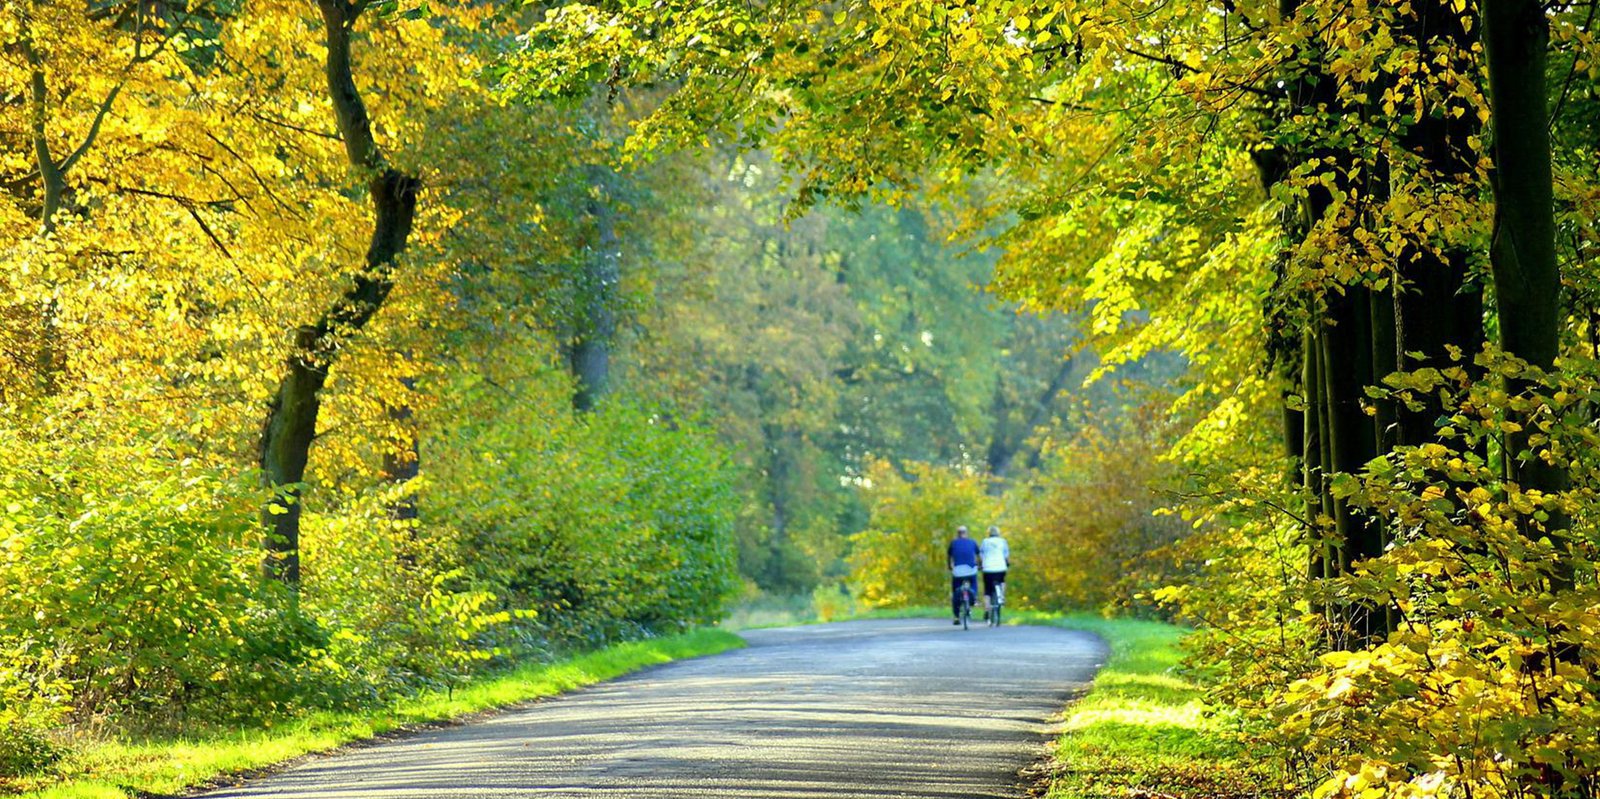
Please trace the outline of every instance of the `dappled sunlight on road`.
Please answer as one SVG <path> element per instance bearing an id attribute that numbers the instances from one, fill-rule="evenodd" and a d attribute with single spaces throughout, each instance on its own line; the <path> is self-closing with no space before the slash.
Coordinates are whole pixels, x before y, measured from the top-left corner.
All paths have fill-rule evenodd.
<path id="1" fill-rule="evenodd" d="M 1086 635 L 1050 628 L 1016 627 L 959 631 L 938 620 L 899 620 L 747 632 L 751 648 L 711 658 L 677 663 L 473 724 L 434 731 L 305 762 L 277 776 L 209 797 L 357 797 L 394 798 L 541 796 L 586 797 L 1016 797 L 1016 772 L 1036 755 L 1044 739 L 1047 720 L 1104 658 L 1098 642 Z"/>

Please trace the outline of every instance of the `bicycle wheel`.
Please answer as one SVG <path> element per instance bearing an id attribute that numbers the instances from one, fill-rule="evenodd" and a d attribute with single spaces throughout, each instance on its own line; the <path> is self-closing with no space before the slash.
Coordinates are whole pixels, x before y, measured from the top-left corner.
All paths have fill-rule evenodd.
<path id="1" fill-rule="evenodd" d="M 964 591 L 962 599 L 961 620 L 963 630 L 969 630 L 971 610 L 971 605 L 970 594 Z"/>
<path id="2" fill-rule="evenodd" d="M 1000 626 L 1001 622 L 1001 605 L 997 603 L 990 608 L 990 625 L 996 627 Z"/>

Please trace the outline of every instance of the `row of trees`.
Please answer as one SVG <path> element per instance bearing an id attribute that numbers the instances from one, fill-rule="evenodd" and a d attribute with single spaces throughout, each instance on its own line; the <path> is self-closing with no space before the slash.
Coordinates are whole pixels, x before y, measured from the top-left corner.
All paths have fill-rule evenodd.
<path id="1" fill-rule="evenodd" d="M 15 89 L 0 106 L 0 296 L 0 509 L 0 765 L 24 769 L 49 754 L 37 731 L 70 721 L 72 730 L 148 728 L 374 702 L 425 686 L 450 684 L 487 663 L 712 621 L 733 593 L 739 473 L 713 431 L 634 396 L 597 404 L 605 379 L 592 365 L 631 289 L 612 277 L 621 248 L 611 220 L 626 207 L 604 138 L 623 110 L 601 103 L 575 108 L 507 106 L 496 99 L 491 69 L 514 44 L 524 10 L 479 5 L 424 8 L 381 3 L 40 2 L 10 3 L 0 14 L 0 80 Z M 639 171 L 640 193 L 678 179 L 678 163 Z M 672 218 L 641 202 L 638 217 Z"/>
<path id="2" fill-rule="evenodd" d="M 1219 676 L 1221 696 L 1245 709 L 1251 729 L 1321 795 L 1594 795 L 1597 686 L 1594 513 L 1592 249 L 1596 83 L 1592 4 L 1543 4 L 1518 0 L 1358 4 L 1305 1 L 1129 6 L 1069 2 L 921 3 L 867 0 L 834 4 L 655 3 L 646 8 L 569 4 L 547 14 L 517 61 L 512 87 L 529 97 L 561 96 L 591 78 L 674 87 L 634 129 L 630 145 L 644 150 L 716 131 L 768 147 L 795 175 L 800 200 L 929 197 L 959 206 L 976 186 L 997 187 L 963 224 L 975 239 L 1003 245 L 997 284 L 1025 306 L 1083 314 L 1108 369 L 1162 349 L 1182 353 L 1191 368 L 1170 415 L 1187 430 L 1164 456 L 1179 465 L 1188 518 L 1204 532 L 1175 551 L 1190 577 L 1162 595 L 1208 626 L 1199 658 Z"/>
<path id="3" fill-rule="evenodd" d="M 841 577 L 849 534 L 862 528 L 868 514 L 858 481 L 876 457 L 904 470 L 914 463 L 958 464 L 994 474 L 993 491 L 1024 480 L 1040 466 L 1045 434 L 1060 424 L 1076 424 L 1084 407 L 1112 402 L 1110 390 L 1079 391 L 1096 360 L 1082 350 L 1073 319 L 1020 314 L 980 291 L 992 273 L 993 258 L 945 245 L 946 220 L 928 211 L 871 207 L 854 211 L 824 208 L 786 222 L 780 179 L 771 163 L 754 155 L 734 158 L 709 179 L 690 265 L 656 272 L 654 293 L 661 299 L 638 316 L 617 373 L 618 382 L 709 416 L 747 474 L 740 551 L 742 572 L 769 593 L 809 593 L 819 580 Z"/>
<path id="4" fill-rule="evenodd" d="M 519 36 L 544 10 L 479 4 L 134 2 L 88 5 L 44 0 L 5 7 L 0 73 L 21 91 L 0 105 L 0 242 L 8 257 L 0 278 L 0 509 L 0 772 L 48 750 L 37 730 L 151 728 L 366 703 L 458 680 L 487 665 L 710 621 L 741 588 L 800 594 L 845 574 L 848 535 L 868 522 L 868 501 L 857 491 L 867 470 L 956 463 L 993 473 L 982 490 L 997 492 L 1048 460 L 1047 431 L 1109 395 L 1073 396 L 1094 365 L 1068 315 L 1027 316 L 982 294 L 994 256 L 945 244 L 954 209 L 823 209 L 802 217 L 784 195 L 783 164 L 732 145 L 674 154 L 630 146 L 633 128 L 672 93 L 585 75 L 563 102 L 507 102 L 527 73 Z"/>

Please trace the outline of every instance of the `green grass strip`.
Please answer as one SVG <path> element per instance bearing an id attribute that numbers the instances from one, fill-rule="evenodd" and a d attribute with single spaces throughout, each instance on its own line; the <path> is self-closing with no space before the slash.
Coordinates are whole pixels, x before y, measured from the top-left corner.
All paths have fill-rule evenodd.
<path id="1" fill-rule="evenodd" d="M 1108 619 L 1086 614 L 1053 614 L 1022 611 L 1012 615 L 1007 622 L 1048 625 L 1095 633 L 1109 644 L 1111 655 L 1085 695 L 1067 709 L 1050 765 L 1048 799 L 1102 799 L 1106 797 L 1209 797 L 1257 794 L 1270 783 L 1259 766 L 1250 762 L 1226 731 L 1227 715 L 1216 713 L 1206 703 L 1202 686 L 1184 677 L 1179 668 L 1183 655 L 1179 643 L 1189 630 L 1165 623 L 1128 619 Z"/>
<path id="2" fill-rule="evenodd" d="M 668 661 L 711 654 L 745 646 L 742 638 L 722 630 L 707 629 L 669 637 L 617 645 L 555 663 L 533 665 L 476 680 L 450 693 L 427 693 L 390 708 L 358 712 L 318 713 L 271 727 L 136 744 L 108 742 L 86 745 L 74 751 L 54 772 L 21 795 L 24 799 L 126 799 L 143 794 L 172 795 L 229 775 L 245 773 L 412 725 L 438 722 L 570 691 Z"/>

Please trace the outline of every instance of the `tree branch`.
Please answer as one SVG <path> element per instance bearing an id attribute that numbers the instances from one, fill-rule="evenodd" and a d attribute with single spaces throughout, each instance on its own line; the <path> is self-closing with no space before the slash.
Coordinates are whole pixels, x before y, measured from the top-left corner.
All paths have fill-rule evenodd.
<path id="1" fill-rule="evenodd" d="M 1177 69 L 1182 70 L 1190 74 L 1197 74 L 1203 71 L 1168 56 L 1145 52 L 1125 45 L 1122 50 L 1128 54 Z M 1282 100 L 1281 96 L 1256 86 L 1242 83 L 1236 83 L 1229 81 L 1224 84 L 1227 88 L 1240 90 L 1261 97 L 1274 100 Z"/>

